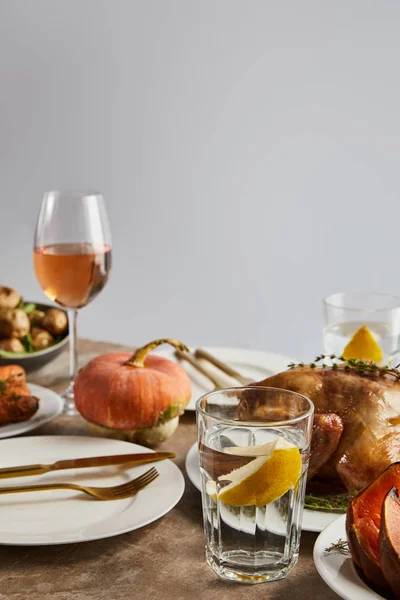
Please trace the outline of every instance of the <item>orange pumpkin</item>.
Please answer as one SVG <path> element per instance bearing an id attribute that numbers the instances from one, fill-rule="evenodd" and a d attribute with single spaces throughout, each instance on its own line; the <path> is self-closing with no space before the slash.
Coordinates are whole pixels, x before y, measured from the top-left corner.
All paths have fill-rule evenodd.
<path id="1" fill-rule="evenodd" d="M 182 414 L 191 397 L 191 385 L 189 377 L 181 366 L 163 357 L 149 354 L 157 345 L 168 343 L 181 350 L 188 351 L 187 347 L 179 341 L 170 339 L 161 339 L 148 344 L 131 355 L 127 353 L 113 353 L 99 356 L 90 361 L 79 373 L 74 384 L 75 403 L 78 411 L 91 423 L 114 430 L 135 431 L 152 427 L 163 421 L 167 421 Z M 135 439 L 139 441 L 138 437 L 131 436 L 127 439 Z"/>

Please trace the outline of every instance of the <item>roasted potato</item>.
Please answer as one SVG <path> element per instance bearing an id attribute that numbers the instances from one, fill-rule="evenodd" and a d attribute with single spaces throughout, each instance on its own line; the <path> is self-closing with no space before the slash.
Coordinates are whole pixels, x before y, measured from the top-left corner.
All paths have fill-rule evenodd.
<path id="1" fill-rule="evenodd" d="M 0 286 L 0 308 L 16 308 L 20 302 L 21 298 L 17 291 L 11 288 L 4 286 Z"/>
<path id="2" fill-rule="evenodd" d="M 30 322 L 28 317 L 22 309 L 2 309 L 0 312 L 0 338 L 21 338 L 28 334 L 30 330 Z"/>
<path id="3" fill-rule="evenodd" d="M 45 312 L 41 310 L 36 309 L 29 313 L 28 312 L 28 317 L 32 326 L 42 326 L 43 320 L 45 318 L 46 314 Z"/>
<path id="4" fill-rule="evenodd" d="M 66 315 L 63 311 L 56 308 L 50 308 L 46 313 L 41 325 L 45 329 L 53 335 L 56 336 L 61 335 L 67 330 L 68 324 L 68 320 Z"/>
<path id="5" fill-rule="evenodd" d="M 33 327 L 31 331 L 31 337 L 33 346 L 37 349 L 43 349 L 49 346 L 54 343 L 54 339 L 52 335 L 46 330 L 38 327 Z"/>
<path id="6" fill-rule="evenodd" d="M 0 339 L 0 350 L 3 350 L 9 352 L 23 352 L 25 351 L 24 347 L 22 343 L 19 339 L 15 338 L 8 338 L 4 339 Z"/>

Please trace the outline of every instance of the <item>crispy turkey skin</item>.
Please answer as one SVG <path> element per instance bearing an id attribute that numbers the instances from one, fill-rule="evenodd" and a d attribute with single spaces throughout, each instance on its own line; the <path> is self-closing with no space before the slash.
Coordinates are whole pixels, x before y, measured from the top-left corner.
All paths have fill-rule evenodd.
<path id="1" fill-rule="evenodd" d="M 371 374 L 361 374 L 355 371 L 346 371 L 342 368 L 313 368 L 305 366 L 291 369 L 268 378 L 254 385 L 281 388 L 297 392 L 309 398 L 315 406 L 315 422 L 311 452 L 310 467 L 310 477 L 341 481 L 349 491 L 358 491 L 370 483 L 390 464 L 400 460 L 400 382 L 388 376 L 384 377 Z M 260 405 L 255 401 L 243 408 L 249 418 L 268 419 L 268 407 Z"/>

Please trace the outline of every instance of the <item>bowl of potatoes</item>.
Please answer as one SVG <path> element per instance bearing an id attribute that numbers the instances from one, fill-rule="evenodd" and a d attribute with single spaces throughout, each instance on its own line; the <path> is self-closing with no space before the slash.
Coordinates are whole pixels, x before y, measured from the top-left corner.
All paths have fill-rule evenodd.
<path id="1" fill-rule="evenodd" d="M 68 342 L 68 321 L 66 311 L 47 304 L 24 301 L 19 293 L 10 287 L 0 286 L 0 365 L 13 364 L 21 365 L 27 371 L 36 370 L 52 360 L 61 353 Z"/>

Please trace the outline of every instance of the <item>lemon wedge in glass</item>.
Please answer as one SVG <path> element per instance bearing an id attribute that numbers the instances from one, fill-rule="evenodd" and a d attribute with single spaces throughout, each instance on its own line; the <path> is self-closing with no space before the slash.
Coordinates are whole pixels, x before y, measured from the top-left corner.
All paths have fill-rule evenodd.
<path id="1" fill-rule="evenodd" d="M 219 481 L 227 481 L 231 482 L 219 492 L 218 497 L 222 503 L 232 506 L 263 506 L 275 501 L 296 485 L 301 475 L 302 463 L 299 448 L 280 438 L 273 442 L 259 446 L 230 448 L 230 453 L 257 457 L 249 463 L 225 475 L 218 477 Z M 208 481 L 206 491 L 215 502 L 217 495 L 217 487 L 214 481 Z"/>
<path id="2" fill-rule="evenodd" d="M 354 334 L 350 341 L 346 346 L 343 353 L 343 357 L 347 360 L 352 358 L 355 359 L 359 359 L 370 360 L 378 363 L 383 360 L 383 353 L 375 338 L 369 329 L 364 325 Z"/>
<path id="3" fill-rule="evenodd" d="M 297 447 L 287 441 L 283 438 L 278 438 L 268 443 L 259 445 L 247 446 L 233 446 L 229 447 L 224 450 L 225 452 L 233 455 L 254 457 L 265 456 L 270 456 L 274 450 L 291 449 Z M 224 476 L 223 479 L 228 478 Z"/>

